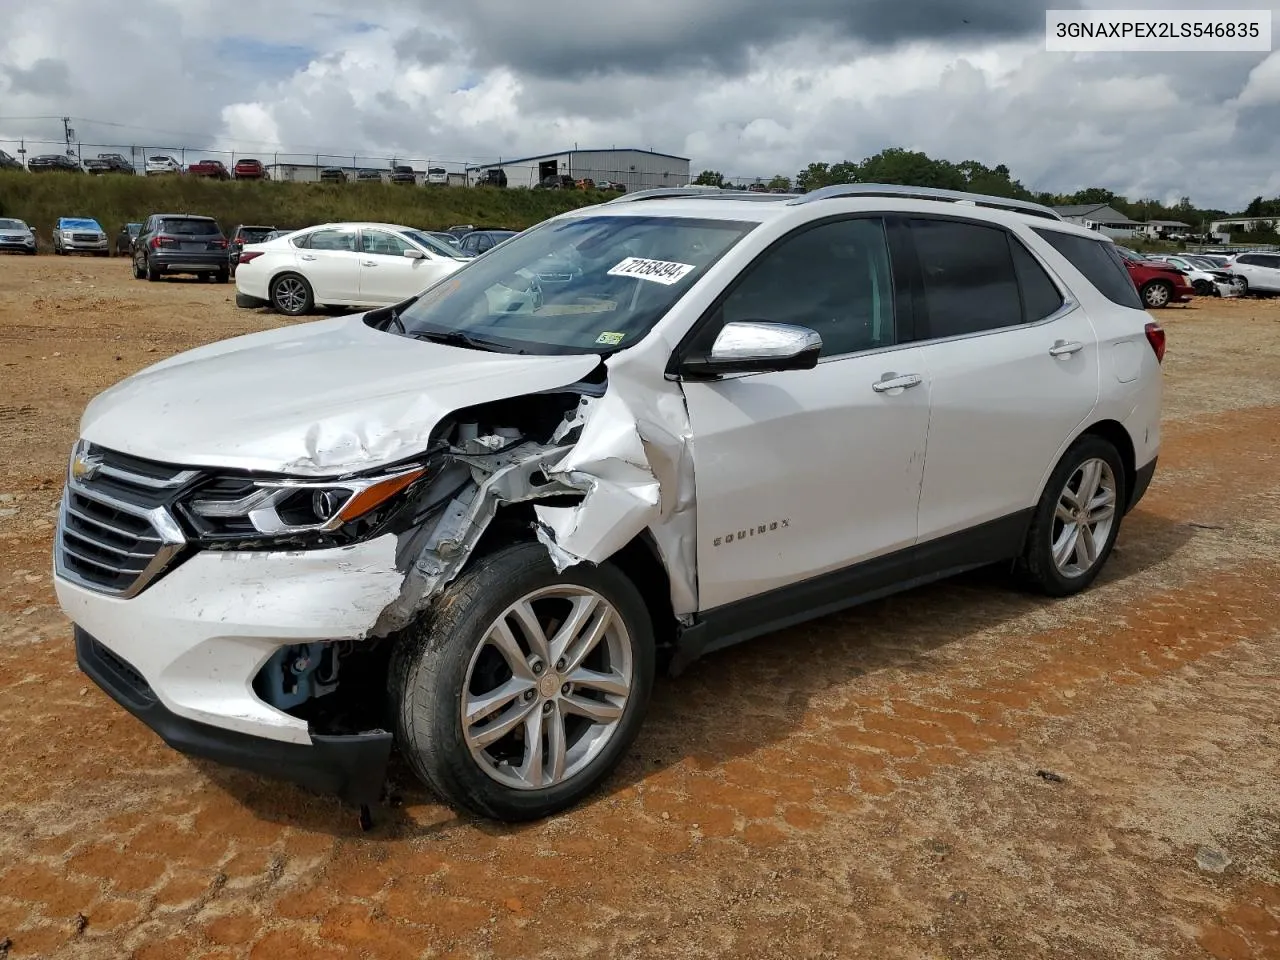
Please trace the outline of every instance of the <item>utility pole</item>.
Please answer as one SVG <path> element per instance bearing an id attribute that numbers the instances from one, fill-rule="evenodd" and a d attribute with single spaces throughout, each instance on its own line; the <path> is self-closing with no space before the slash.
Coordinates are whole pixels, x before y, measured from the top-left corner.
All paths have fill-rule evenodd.
<path id="1" fill-rule="evenodd" d="M 62 121 L 64 126 L 65 152 L 68 157 L 76 155 L 72 149 L 72 143 L 75 137 L 75 131 L 70 125 L 70 117 L 63 116 Z"/>
<path id="2" fill-rule="evenodd" d="M 20 147 L 18 151 L 20 160 L 25 170 L 26 166 L 26 157 L 27 151 L 25 147 L 25 139 L 20 140 Z"/>

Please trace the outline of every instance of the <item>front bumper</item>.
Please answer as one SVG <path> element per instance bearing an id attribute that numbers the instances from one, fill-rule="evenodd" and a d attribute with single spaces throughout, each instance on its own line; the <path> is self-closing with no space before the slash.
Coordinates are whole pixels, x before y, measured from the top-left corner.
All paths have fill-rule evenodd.
<path id="1" fill-rule="evenodd" d="M 254 693 L 253 681 L 266 662 L 281 646 L 366 637 L 384 607 L 398 597 L 404 576 L 395 566 L 396 535 L 391 534 L 349 547 L 295 552 L 202 551 L 170 570 L 129 600 L 102 593 L 55 575 L 55 589 L 61 607 L 78 631 L 96 642 L 96 658 L 80 655 L 85 672 L 178 749 L 256 770 L 297 778 L 290 770 L 319 767 L 331 778 L 335 767 L 347 769 L 332 756 L 349 738 L 314 735 L 306 721 L 267 704 Z M 127 683 L 101 666 L 101 661 L 125 663 Z M 360 743 L 382 743 L 380 730 L 359 734 Z"/>
<path id="2" fill-rule="evenodd" d="M 110 241 L 106 239 L 95 241 L 73 240 L 64 238 L 59 241 L 61 248 L 67 252 L 97 252 L 108 251 L 110 248 Z"/>
<path id="3" fill-rule="evenodd" d="M 36 249 L 34 241 L 20 240 L 12 240 L 4 238 L 0 238 L 0 250 L 5 250 L 23 252 L 29 252 Z"/>
<path id="4" fill-rule="evenodd" d="M 312 735 L 310 745 L 265 739 L 190 720 L 167 709 L 137 670 L 78 626 L 74 629 L 77 659 L 80 669 L 113 699 L 158 734 L 171 747 L 183 753 L 298 784 L 325 794 L 335 794 L 352 804 L 371 804 L 380 799 L 393 740 L 391 733 L 378 731 L 346 736 Z"/>

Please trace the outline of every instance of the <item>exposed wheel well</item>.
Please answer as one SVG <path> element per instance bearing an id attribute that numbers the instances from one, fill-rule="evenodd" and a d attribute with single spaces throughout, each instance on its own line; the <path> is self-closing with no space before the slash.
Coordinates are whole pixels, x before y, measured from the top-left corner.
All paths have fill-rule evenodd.
<path id="1" fill-rule="evenodd" d="M 660 658 L 674 649 L 677 637 L 677 623 L 670 597 L 670 582 L 656 545 L 647 531 L 638 535 L 610 558 L 609 562 L 618 567 L 635 585 L 649 610 Z M 535 518 L 532 502 L 507 505 L 500 509 L 477 543 L 463 569 L 469 568 L 486 555 L 513 542 L 536 539 L 532 529 Z"/>
<path id="2" fill-rule="evenodd" d="M 1126 511 L 1133 502 L 1137 473 L 1136 456 L 1132 440 L 1123 425 L 1114 420 L 1103 420 L 1092 425 L 1080 435 L 1095 435 L 1111 443 L 1119 452 L 1124 468 L 1124 478 L 1127 503 L 1125 507 Z"/>

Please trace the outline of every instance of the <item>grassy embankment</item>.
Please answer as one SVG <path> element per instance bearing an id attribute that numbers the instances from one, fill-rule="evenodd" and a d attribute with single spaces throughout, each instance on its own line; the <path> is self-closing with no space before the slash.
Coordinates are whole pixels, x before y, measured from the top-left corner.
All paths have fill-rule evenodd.
<path id="1" fill-rule="evenodd" d="M 336 221 L 371 221 L 397 223 L 425 229 L 441 229 L 464 223 L 521 230 L 553 215 L 615 196 L 592 192 L 443 187 L 427 188 L 376 183 L 318 184 L 237 181 L 221 182 L 186 176 L 153 177 L 0 171 L 0 216 L 21 218 L 36 229 L 43 244 L 49 244 L 51 228 L 59 216 L 95 217 L 112 236 L 127 221 L 140 221 L 152 213 L 190 213 L 216 217 L 225 232 L 240 224 L 273 225 L 283 229 Z"/>

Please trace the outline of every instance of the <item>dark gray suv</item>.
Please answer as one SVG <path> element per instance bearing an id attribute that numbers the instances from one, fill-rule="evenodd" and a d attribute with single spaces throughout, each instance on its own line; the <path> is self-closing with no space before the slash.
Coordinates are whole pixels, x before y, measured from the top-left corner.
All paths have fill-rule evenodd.
<path id="1" fill-rule="evenodd" d="M 133 246 L 133 270 L 135 278 L 156 281 L 166 274 L 192 274 L 215 279 L 222 284 L 228 282 L 230 275 L 228 242 L 216 221 L 210 217 L 158 213 L 147 218 Z"/>

